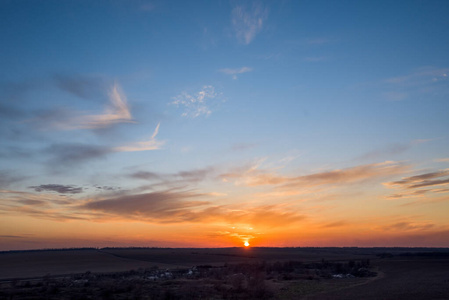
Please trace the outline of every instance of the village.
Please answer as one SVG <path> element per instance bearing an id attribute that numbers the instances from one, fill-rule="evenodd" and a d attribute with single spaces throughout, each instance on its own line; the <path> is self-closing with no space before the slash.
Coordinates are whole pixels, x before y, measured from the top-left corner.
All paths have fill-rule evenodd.
<path id="1" fill-rule="evenodd" d="M 124 272 L 100 273 L 87 272 L 68 276 L 53 276 L 49 274 L 39 279 L 15 281 L 11 281 L 10 286 L 1 290 L 0 298 L 26 299 L 33 294 L 45 295 L 46 299 L 77 299 L 81 296 L 85 299 L 128 299 L 129 294 L 135 299 L 182 299 L 203 298 L 226 299 L 272 299 L 279 289 L 283 289 L 290 282 L 319 282 L 325 280 L 353 280 L 359 278 L 376 276 L 376 272 L 370 271 L 370 260 L 332 262 L 324 260 L 308 264 L 297 261 L 285 261 L 250 263 L 227 264 L 215 266 L 211 265 L 200 265 L 189 268 L 180 268 L 170 269 L 154 267 L 137 269 Z"/>

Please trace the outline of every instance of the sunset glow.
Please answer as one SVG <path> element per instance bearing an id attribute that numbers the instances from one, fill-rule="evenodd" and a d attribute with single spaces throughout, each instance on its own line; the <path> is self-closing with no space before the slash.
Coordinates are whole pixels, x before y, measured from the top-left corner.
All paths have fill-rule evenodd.
<path id="1" fill-rule="evenodd" d="M 0 59 L 0 250 L 71 247 L 250 247 L 252 251 L 258 247 L 353 246 L 426 246 L 449 247 L 449 42 L 449 4 L 443 1 L 242 1 L 2 1 L 0 7 L 2 52 Z"/>

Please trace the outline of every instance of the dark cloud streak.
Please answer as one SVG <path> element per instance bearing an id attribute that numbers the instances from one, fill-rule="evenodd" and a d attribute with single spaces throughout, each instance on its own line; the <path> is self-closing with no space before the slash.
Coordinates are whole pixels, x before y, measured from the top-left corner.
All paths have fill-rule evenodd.
<path id="1" fill-rule="evenodd" d="M 390 182 L 389 185 L 407 185 L 426 180 L 445 176 L 449 175 L 449 170 L 443 170 L 441 171 L 426 173 L 409 177 L 406 177 L 399 181 Z"/>
<path id="2" fill-rule="evenodd" d="M 83 99 L 100 99 L 104 93 L 103 91 L 107 88 L 107 84 L 102 78 L 77 75 L 60 74 L 56 74 L 52 77 L 57 87 L 64 91 Z"/>
<path id="3" fill-rule="evenodd" d="M 176 185 L 188 183 L 193 183 L 202 181 L 207 179 L 211 175 L 216 171 L 213 167 L 207 167 L 207 168 L 182 171 L 175 173 L 169 174 L 163 173 L 159 173 L 144 171 L 138 171 L 133 173 L 128 176 L 134 179 L 139 179 L 151 181 L 159 181 L 159 183 L 163 184 L 165 183 L 169 185 Z"/>
<path id="4" fill-rule="evenodd" d="M 128 176 L 135 179 L 152 180 L 156 180 L 161 178 L 162 177 L 158 174 L 153 172 L 142 171 L 138 171 Z"/>
<path id="5" fill-rule="evenodd" d="M 244 208 L 240 205 L 212 205 L 212 202 L 198 199 L 203 199 L 208 195 L 189 191 L 175 191 L 167 190 L 165 191 L 147 193 L 136 195 L 124 195 L 109 199 L 90 201 L 80 206 L 79 209 L 84 210 L 87 216 L 92 212 L 109 215 L 104 218 L 122 218 L 128 220 L 140 221 L 163 224 L 176 223 L 206 223 L 211 222 L 244 223 L 265 226 L 269 223 L 269 226 L 287 226 L 306 218 L 295 211 L 278 205 L 271 205 L 255 206 Z"/>
<path id="6" fill-rule="evenodd" d="M 9 235 L 0 235 L 0 238 L 9 238 L 7 239 L 11 238 L 14 239 L 29 238 L 25 236 Z"/>
<path id="7" fill-rule="evenodd" d="M 68 143 L 66 144 L 54 144 L 45 149 L 45 152 L 50 154 L 51 157 L 49 162 L 51 167 L 71 166 L 84 163 L 92 160 L 104 158 L 108 154 L 113 151 L 109 148 L 104 146 L 83 144 Z"/>
<path id="8" fill-rule="evenodd" d="M 417 184 L 412 185 L 408 187 L 410 189 L 424 187 L 433 186 L 438 185 L 449 184 L 449 179 L 445 179 L 443 180 L 427 180 Z"/>
<path id="9" fill-rule="evenodd" d="M 21 199 L 23 200 L 18 200 L 18 202 L 25 205 L 40 206 L 46 205 L 48 203 L 45 201 L 40 200 L 26 199 Z"/>
<path id="10" fill-rule="evenodd" d="M 179 192 L 163 191 L 161 192 L 155 192 L 136 195 L 126 195 L 119 197 L 110 199 L 88 202 L 81 206 L 82 208 L 94 211 L 99 211 L 105 213 L 109 213 L 131 219 L 150 220 L 159 220 L 163 222 L 179 222 L 189 220 L 191 215 L 189 208 L 197 207 L 209 204 L 209 202 L 205 201 L 191 200 L 205 195 L 191 192 Z"/>
<path id="11" fill-rule="evenodd" d="M 80 187 L 76 187 L 72 185 L 49 184 L 43 184 L 45 185 L 33 186 L 28 187 L 33 189 L 37 192 L 49 191 L 56 192 L 62 194 L 75 194 L 82 193 L 84 189 Z"/>
<path id="12" fill-rule="evenodd" d="M 28 177 L 15 175 L 13 171 L 9 171 L 3 170 L 5 171 L 0 170 L 0 188 L 4 188 L 16 182 L 22 181 L 23 180 L 27 178 Z"/>
<path id="13" fill-rule="evenodd" d="M 394 186 L 410 189 L 437 185 L 448 184 L 449 182 L 449 178 L 441 178 L 444 177 L 449 176 L 449 169 L 426 173 L 409 177 L 405 177 L 398 181 L 394 181 L 386 183 L 387 186 L 396 187 Z"/>
<path id="14" fill-rule="evenodd" d="M 449 169 L 446 169 L 433 172 L 429 172 L 409 177 L 405 177 L 400 180 L 384 183 L 386 187 L 395 188 L 400 188 L 404 191 L 392 195 L 387 197 L 387 199 L 393 199 L 406 198 L 417 197 L 433 193 L 447 193 L 449 189 L 441 188 L 432 188 L 432 187 L 441 185 L 445 185 L 449 184 Z M 430 187 L 427 189 L 421 189 L 421 188 Z M 419 201 L 415 203 L 422 202 L 423 201 Z"/>
<path id="15" fill-rule="evenodd" d="M 320 226 L 322 228 L 332 228 L 344 226 L 348 224 L 346 221 L 335 221 L 337 222 L 327 223 Z"/>
<path id="16" fill-rule="evenodd" d="M 430 223 L 417 223 L 405 221 L 401 221 L 403 222 L 398 222 L 384 227 L 385 230 L 389 230 L 410 231 L 418 231 L 427 230 L 431 229 L 435 227 L 435 225 Z"/>

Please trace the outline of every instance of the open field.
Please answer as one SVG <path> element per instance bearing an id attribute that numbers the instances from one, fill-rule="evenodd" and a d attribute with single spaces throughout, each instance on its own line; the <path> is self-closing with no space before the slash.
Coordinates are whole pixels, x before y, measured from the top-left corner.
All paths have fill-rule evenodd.
<path id="1" fill-rule="evenodd" d="M 6 252 L 0 253 L 0 299 L 37 299 L 29 295 L 45 293 L 47 299 L 75 299 L 81 297 L 107 299 L 126 299 L 130 297 L 141 299 L 194 299 L 200 297 L 207 299 L 413 299 L 449 299 L 449 249 L 409 248 L 233 248 L 207 249 L 135 248 L 104 248 L 100 249 L 84 249 Z"/>
<path id="2" fill-rule="evenodd" d="M 17 278 L 30 278 L 48 275 L 60 275 L 76 273 L 82 273 L 87 271 L 96 272 L 114 272 L 154 266 L 165 268 L 190 267 L 203 264 L 220 265 L 227 263 L 231 263 L 288 260 L 313 261 L 319 259 L 350 259 L 365 258 L 372 255 L 377 251 L 367 252 L 361 251 L 357 248 L 342 249 L 338 248 L 253 248 L 247 249 L 241 248 L 200 249 L 130 248 L 107 248 L 103 249 L 89 249 L 54 251 L 29 251 L 7 252 L 0 253 L 0 279 Z"/>
<path id="3" fill-rule="evenodd" d="M 365 284 L 338 290 L 338 292 L 332 291 L 327 291 L 324 293 L 308 297 L 307 299 L 393 299 L 401 300 L 402 299 L 449 299 L 449 257 L 433 258 L 414 257 L 406 259 L 402 257 L 396 257 L 376 261 L 379 270 L 382 270 L 383 276 L 374 280 L 370 280 Z"/>

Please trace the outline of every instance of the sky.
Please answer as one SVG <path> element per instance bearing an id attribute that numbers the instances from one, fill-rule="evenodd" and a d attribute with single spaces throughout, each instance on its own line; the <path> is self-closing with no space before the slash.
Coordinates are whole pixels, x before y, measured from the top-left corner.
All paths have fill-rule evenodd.
<path id="1" fill-rule="evenodd" d="M 118 1 L 2 1 L 0 10 L 0 250 L 82 247 L 242 247 L 245 242 L 258 247 L 358 246 L 449 247 L 449 2 L 444 0 L 408 1 Z"/>

